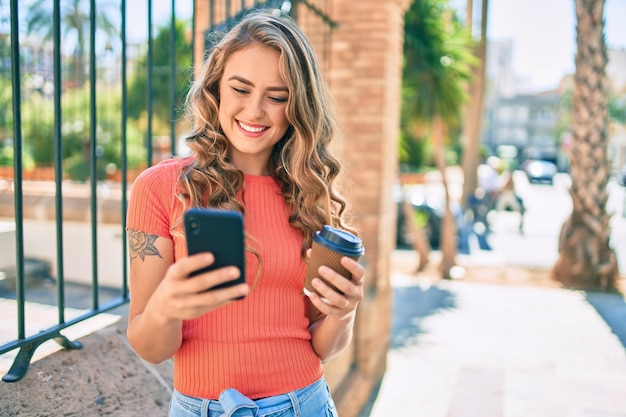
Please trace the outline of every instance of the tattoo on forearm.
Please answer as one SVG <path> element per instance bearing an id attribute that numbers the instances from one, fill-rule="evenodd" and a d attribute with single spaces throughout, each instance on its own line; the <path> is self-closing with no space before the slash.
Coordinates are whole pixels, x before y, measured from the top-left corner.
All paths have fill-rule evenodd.
<path id="1" fill-rule="evenodd" d="M 130 258 L 131 263 L 133 259 L 140 258 L 143 262 L 146 256 L 157 256 L 163 258 L 154 244 L 159 236 L 145 233 L 146 232 L 130 229 L 128 231 L 128 238 Z"/>

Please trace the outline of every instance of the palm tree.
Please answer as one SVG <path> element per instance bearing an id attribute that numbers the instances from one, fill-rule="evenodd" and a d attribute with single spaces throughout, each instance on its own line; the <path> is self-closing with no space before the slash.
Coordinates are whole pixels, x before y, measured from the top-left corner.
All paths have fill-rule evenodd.
<path id="1" fill-rule="evenodd" d="M 570 193 L 573 203 L 572 213 L 562 227 L 559 240 L 559 258 L 553 268 L 555 278 L 566 285 L 606 290 L 615 290 L 619 272 L 615 252 L 609 245 L 610 233 L 610 216 L 606 211 L 607 192 L 610 170 L 607 154 L 608 134 L 608 79 L 606 74 L 607 52 L 604 35 L 603 0 L 575 0 L 577 23 L 576 31 L 577 48 L 572 110 L 571 184 Z"/>
<path id="2" fill-rule="evenodd" d="M 463 147 L 462 164 L 464 176 L 462 203 L 464 207 L 477 187 L 477 169 L 480 161 L 480 141 L 481 123 L 483 114 L 486 70 L 486 59 L 488 0 L 481 0 L 481 24 L 480 37 L 476 48 L 477 64 L 474 68 L 474 76 L 469 86 L 470 98 L 464 114 L 463 125 L 463 136 L 464 140 Z M 466 25 L 470 31 L 473 24 L 473 0 L 467 0 L 467 18 Z"/>
<path id="3" fill-rule="evenodd" d="M 473 61 L 471 51 L 471 38 L 445 0 L 414 0 L 405 15 L 405 32 L 403 80 L 403 102 L 401 126 L 404 138 L 417 138 L 427 136 L 431 138 L 435 152 L 435 162 L 441 174 L 446 198 L 441 234 L 442 261 L 440 267 L 443 276 L 448 278 L 450 269 L 454 266 L 457 246 L 455 225 L 450 206 L 450 199 L 446 175 L 445 142 L 450 131 L 460 129 L 461 111 L 467 96 L 465 86 L 472 75 L 470 65 Z"/>
<path id="4" fill-rule="evenodd" d="M 86 44 L 89 39 L 90 19 L 89 0 L 64 0 L 61 5 L 61 28 L 63 37 L 74 34 L 76 39 L 72 69 L 75 87 L 81 87 L 85 81 Z M 39 33 L 46 40 L 53 40 L 53 11 L 49 6 L 50 0 L 35 0 L 28 8 L 27 17 L 27 33 Z M 115 5 L 109 1 L 99 1 L 97 5 L 96 22 L 96 27 L 110 37 L 117 34 L 117 29 L 109 16 L 110 11 Z"/>

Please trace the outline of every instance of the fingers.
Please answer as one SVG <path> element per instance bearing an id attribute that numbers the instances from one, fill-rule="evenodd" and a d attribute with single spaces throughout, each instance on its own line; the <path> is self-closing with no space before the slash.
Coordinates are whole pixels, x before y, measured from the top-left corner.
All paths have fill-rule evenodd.
<path id="1" fill-rule="evenodd" d="M 188 290 L 195 292 L 201 292 L 216 286 L 222 284 L 232 281 L 240 277 L 241 273 L 237 267 L 231 266 L 216 269 L 211 271 L 199 272 L 203 269 L 211 266 L 214 262 L 215 258 L 211 253 L 204 253 L 195 255 L 182 259 L 172 266 L 172 279 L 185 282 Z"/>
<path id="2" fill-rule="evenodd" d="M 214 254 L 207 252 L 188 256 L 188 257 L 179 260 L 171 266 L 172 274 L 174 279 L 182 280 L 186 280 L 195 272 L 211 265 L 215 262 Z"/>
<path id="3" fill-rule="evenodd" d="M 248 295 L 250 289 L 246 283 L 237 284 L 217 289 L 211 289 L 217 286 L 234 280 L 240 277 L 241 273 L 237 267 L 230 266 L 204 272 L 197 272 L 215 263 L 211 253 L 203 253 L 184 258 L 169 267 L 164 281 L 160 284 L 163 303 L 168 305 L 170 316 L 182 319 L 189 319 L 197 317 L 234 300 Z"/>
<path id="4" fill-rule="evenodd" d="M 358 304 L 363 298 L 363 284 L 365 271 L 363 267 L 350 258 L 344 257 L 341 264 L 352 274 L 352 279 L 348 279 L 330 268 L 325 266 L 319 268 L 319 276 L 324 280 L 316 278 L 311 282 L 318 294 L 313 293 L 307 294 L 316 308 L 325 314 L 340 319 L 346 318 L 353 314 Z"/>
<path id="5" fill-rule="evenodd" d="M 358 305 L 358 299 L 353 299 L 351 302 L 350 298 L 345 295 L 341 295 L 318 278 L 314 278 L 313 284 L 317 292 L 305 292 L 309 298 L 311 303 L 322 314 L 328 317 L 332 317 L 338 320 L 345 320 L 354 317 L 357 305 Z"/>
<path id="6" fill-rule="evenodd" d="M 365 273 L 364 267 L 354 260 L 344 256 L 341 260 L 342 265 L 351 273 L 353 282 L 358 284 L 362 284 Z"/>
<path id="7" fill-rule="evenodd" d="M 348 257 L 343 257 L 341 260 L 342 265 L 351 275 L 350 279 L 345 278 L 345 277 L 327 266 L 321 266 L 318 271 L 319 275 L 340 291 L 352 298 L 358 298 L 362 292 L 365 270 L 359 263 Z"/>

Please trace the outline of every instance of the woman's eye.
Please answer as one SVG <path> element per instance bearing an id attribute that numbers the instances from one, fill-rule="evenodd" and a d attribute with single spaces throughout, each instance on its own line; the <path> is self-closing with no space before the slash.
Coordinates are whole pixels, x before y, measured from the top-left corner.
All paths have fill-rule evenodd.
<path id="1" fill-rule="evenodd" d="M 287 98 L 279 97 L 269 97 L 270 100 L 276 103 L 283 103 L 287 102 L 288 99 Z"/>
<path id="2" fill-rule="evenodd" d="M 248 91 L 247 90 L 234 87 L 232 87 L 233 91 L 235 91 L 235 93 L 243 95 L 248 93 Z"/>

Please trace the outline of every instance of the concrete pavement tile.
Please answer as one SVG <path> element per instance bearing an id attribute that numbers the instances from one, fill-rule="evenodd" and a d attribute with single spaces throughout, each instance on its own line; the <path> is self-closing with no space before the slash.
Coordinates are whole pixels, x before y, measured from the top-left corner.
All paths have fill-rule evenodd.
<path id="1" fill-rule="evenodd" d="M 579 415 L 582 417 L 626 417 L 626 413 L 622 412 L 609 412 L 594 410 L 583 410 L 583 412 Z M 578 417 L 578 415 L 576 416 L 571 416 L 574 417 Z"/>
<path id="2" fill-rule="evenodd" d="M 507 417 L 563 417 L 568 416 L 568 407 L 563 404 L 558 404 L 551 401 L 546 401 L 542 402 L 535 399 L 527 401 L 522 401 L 517 399 L 505 397 L 504 406 L 504 415 Z"/>
<path id="3" fill-rule="evenodd" d="M 559 414 L 547 414 L 552 416 L 568 415 L 572 412 L 587 409 L 603 410 L 613 412 L 618 412 L 626 409 L 626 375 L 617 372 L 610 376 L 605 373 L 597 374 L 589 373 L 575 377 L 570 374 L 561 374 L 557 369 L 536 370 L 532 371 L 528 370 L 513 369 L 507 374 L 506 399 L 511 411 L 526 410 L 529 404 L 547 406 L 547 404 L 556 404 L 568 412 L 563 411 Z"/>
<path id="4" fill-rule="evenodd" d="M 496 417 L 503 417 L 503 401 L 505 372 L 503 369 L 491 368 L 464 367 L 460 372 L 454 392 L 451 401 L 448 417 L 481 417 L 485 416 Z"/>
<path id="5" fill-rule="evenodd" d="M 626 412 L 626 397 L 624 394 L 624 389 L 612 389 L 613 386 L 623 387 L 626 382 L 626 378 L 605 380 L 599 376 L 591 376 L 584 379 L 559 378 L 560 388 L 563 399 L 573 406 L 581 410 L 601 410 L 612 413 L 622 412 Z"/>
<path id="6" fill-rule="evenodd" d="M 388 369 L 368 417 L 407 416 L 449 417 L 452 409 L 456 416 L 469 417 L 472 406 L 458 407 L 454 404 L 467 404 L 485 394 L 487 386 L 481 383 L 470 384 L 463 369 L 500 369 L 503 374 L 501 412 L 502 417 L 566 417 L 594 415 L 600 416 L 623 413 L 626 407 L 626 354 L 619 339 L 581 292 L 562 289 L 510 286 L 458 281 L 439 281 L 426 285 L 404 276 L 398 280 L 403 286 L 394 289 L 394 319 L 391 349 L 388 355 Z M 397 317 L 395 312 L 401 312 L 406 317 Z M 467 394 L 476 388 L 475 395 Z M 488 384 L 493 388 L 498 384 Z"/>
<path id="7" fill-rule="evenodd" d="M 397 354 L 389 357 L 388 370 L 383 379 L 371 416 L 415 416 L 446 417 L 454 388 L 459 370 L 456 365 L 441 365 L 440 361 L 434 360 L 426 352 L 423 356 L 414 351 L 412 355 Z"/>

